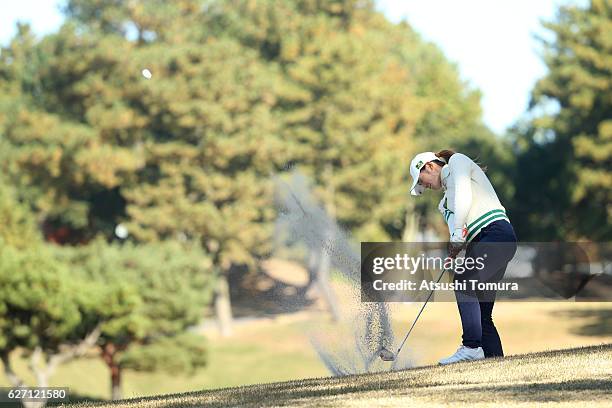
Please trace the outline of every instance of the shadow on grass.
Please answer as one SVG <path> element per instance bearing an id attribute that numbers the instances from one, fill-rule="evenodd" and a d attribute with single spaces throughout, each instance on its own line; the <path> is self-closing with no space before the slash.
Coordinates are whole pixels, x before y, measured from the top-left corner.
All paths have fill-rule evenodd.
<path id="1" fill-rule="evenodd" d="M 569 310 L 552 312 L 555 317 L 562 318 L 566 318 L 580 320 L 579 325 L 571 330 L 572 333 L 584 336 L 612 336 L 612 308 L 608 308 L 606 309 L 578 310 Z"/>
<path id="2" fill-rule="evenodd" d="M 321 378 L 202 391 L 131 399 L 116 402 L 117 406 L 124 407 L 156 406 L 171 407 L 216 407 L 236 406 L 245 407 L 318 405 L 342 405 L 351 400 L 358 401 L 362 398 L 369 400 L 380 395 L 375 391 L 389 391 L 389 397 L 410 396 L 421 400 L 444 403 L 468 402 L 531 401 L 585 401 L 585 391 L 591 399 L 604 398 L 612 387 L 611 377 L 578 379 L 567 381 L 553 381 L 538 383 L 487 385 L 462 381 L 449 381 L 445 375 L 445 371 L 464 371 L 468 376 L 467 366 L 447 367 L 430 366 L 417 368 L 401 372 L 357 375 L 348 377 Z M 563 350 L 549 351 L 509 357 L 503 360 L 475 362 L 471 369 L 480 370 L 495 369 L 498 363 L 510 370 L 522 361 L 530 361 L 536 357 L 538 364 L 546 364 L 549 357 L 557 358 L 557 364 L 562 364 L 563 357 L 581 355 L 588 356 L 600 353 L 609 353 L 612 345 L 599 345 Z"/>
<path id="3" fill-rule="evenodd" d="M 478 387 L 470 387 L 463 392 L 454 394 L 454 401 L 459 402 L 492 402 L 502 400 L 506 402 L 556 402 L 585 401 L 584 392 L 588 392 L 590 397 L 595 399 L 602 398 L 609 394 L 609 391 L 612 386 L 612 380 L 592 379 L 575 380 L 552 382 Z"/>
<path id="4" fill-rule="evenodd" d="M 340 402 L 335 398 L 340 398 L 344 401 L 359 399 L 359 394 L 375 391 L 393 391 L 389 396 L 400 397 L 408 394 L 419 399 L 437 401 L 444 400 L 455 403 L 498 402 L 502 401 L 529 402 L 585 401 L 584 392 L 588 392 L 591 397 L 604 397 L 612 385 L 612 380 L 593 379 L 524 384 L 475 387 L 467 387 L 460 391 L 444 396 L 445 391 L 434 387 L 449 385 L 445 383 L 428 382 L 420 386 L 411 382 L 407 384 L 405 379 L 399 379 L 367 383 L 345 384 L 335 387 L 298 388 L 285 386 L 259 387 L 255 390 L 246 388 L 242 389 L 235 389 L 230 392 L 219 395 L 218 390 L 216 397 L 209 400 L 201 393 L 194 395 L 200 400 L 188 401 L 189 393 L 174 400 L 164 397 L 160 397 L 164 407 L 198 407 L 217 408 L 231 406 L 249 407 L 276 406 L 291 406 L 312 405 L 313 401 L 323 402 L 319 398 L 332 397 L 329 403 Z M 154 399 L 148 399 L 149 405 Z"/>
<path id="5" fill-rule="evenodd" d="M 218 408 L 232 406 L 248 407 L 277 406 L 300 406 L 300 399 L 306 399 L 308 403 L 312 405 L 312 399 L 381 390 L 396 390 L 407 382 L 402 378 L 377 382 L 358 382 L 351 384 L 342 383 L 329 385 L 330 379 L 322 379 L 320 384 L 316 381 L 309 380 L 307 385 L 301 385 L 297 382 L 260 385 L 253 387 L 242 387 L 225 390 L 215 390 L 211 392 L 197 392 L 178 395 L 165 395 L 154 398 L 142 398 L 142 405 L 154 406 L 156 401 L 163 402 L 163 407 L 197 407 Z M 133 406 L 140 406 L 138 399 L 132 399 L 118 402 Z"/>

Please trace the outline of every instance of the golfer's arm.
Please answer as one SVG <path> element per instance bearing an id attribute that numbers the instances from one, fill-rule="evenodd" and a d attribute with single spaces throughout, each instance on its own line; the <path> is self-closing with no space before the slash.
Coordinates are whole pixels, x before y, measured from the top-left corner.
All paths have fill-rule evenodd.
<path id="1" fill-rule="evenodd" d="M 448 226 L 449 230 L 449 234 L 452 234 L 454 222 L 454 215 L 453 211 L 449 209 L 446 205 L 448 201 L 448 196 L 449 195 L 445 194 L 440 202 L 438 206 L 439 212 L 443 215 L 444 219 Z"/>
<path id="2" fill-rule="evenodd" d="M 454 229 L 454 221 L 455 217 L 453 212 L 449 210 L 447 210 L 447 214 L 449 215 L 445 215 L 445 217 L 449 230 L 449 234 L 453 234 L 452 233 Z"/>
<path id="3" fill-rule="evenodd" d="M 454 212 L 452 222 L 452 229 L 449 222 L 449 226 L 451 233 L 456 228 L 461 228 L 465 225 L 468 213 L 472 204 L 471 177 L 471 164 L 470 159 L 465 156 L 461 155 L 456 158 L 453 156 L 451 172 L 453 179 L 453 202 L 451 206 Z"/>

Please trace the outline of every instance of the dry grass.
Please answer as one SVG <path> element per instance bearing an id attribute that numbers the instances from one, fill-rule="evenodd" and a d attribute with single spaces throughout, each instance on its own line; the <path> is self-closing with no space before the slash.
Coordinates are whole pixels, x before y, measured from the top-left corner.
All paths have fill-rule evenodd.
<path id="1" fill-rule="evenodd" d="M 398 372 L 373 374 L 335 378 L 321 378 L 152 397 L 97 404 L 85 403 L 72 406 L 87 407 L 190 407 L 201 406 L 212 407 L 245 406 L 249 407 L 272 406 L 308 407 L 313 406 L 337 407 L 342 406 L 360 407 L 383 406 L 421 406 L 430 407 L 447 405 L 472 407 L 525 406 L 542 406 L 546 405 L 565 406 L 610 406 L 610 393 L 612 389 L 612 344 L 535 353 L 447 366 L 429 366 Z"/>
<path id="2" fill-rule="evenodd" d="M 214 325 L 205 334 L 210 350 L 210 364 L 193 375 L 174 375 L 164 372 L 144 373 L 125 370 L 122 385 L 124 398 L 183 393 L 195 390 L 215 389 L 252 384 L 276 382 L 326 376 L 328 371 L 318 358 L 307 337 L 309 327 L 334 333 L 338 332 L 338 327 L 330 322 L 325 310 L 317 309 L 312 311 L 247 322 L 237 325 L 234 336 L 228 339 L 219 337 Z M 612 342 L 612 307 L 610 303 L 566 302 L 500 302 L 495 306 L 494 317 L 501 334 L 506 354 L 522 354 L 546 350 L 585 346 Z M 455 350 L 460 342 L 461 331 L 456 303 L 429 303 L 401 354 L 411 357 L 418 366 L 432 365 Z M 103 400 L 110 398 L 110 385 L 108 369 L 100 359 L 82 358 L 59 367 L 56 374 L 51 378 L 51 386 L 69 387 L 71 396 L 83 399 Z M 420 304 L 409 306 L 400 304 L 393 323 L 397 337 L 403 336 L 418 311 Z M 27 370 L 27 362 L 13 354 L 13 365 L 30 385 L 37 384 Z M 6 378 L 0 375 L 0 385 L 8 386 Z"/>

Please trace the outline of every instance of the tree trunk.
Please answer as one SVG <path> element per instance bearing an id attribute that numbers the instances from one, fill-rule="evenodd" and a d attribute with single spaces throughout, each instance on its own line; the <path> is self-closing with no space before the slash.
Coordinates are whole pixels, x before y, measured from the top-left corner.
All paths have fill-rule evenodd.
<path id="1" fill-rule="evenodd" d="M 36 347 L 34 351 L 31 356 L 29 363 L 29 367 L 31 371 L 34 375 L 37 383 L 37 387 L 48 387 L 48 381 L 50 374 L 47 365 L 43 366 L 41 364 L 43 361 L 43 353 L 41 347 Z M 41 408 L 46 405 L 46 401 L 28 401 L 22 400 L 22 405 L 26 408 Z"/>
<path id="2" fill-rule="evenodd" d="M 102 355 L 103 359 L 109 368 L 111 375 L 111 400 L 117 400 L 121 399 L 121 368 L 116 360 L 118 350 L 113 343 L 108 343 L 103 346 L 102 351 Z"/>
<path id="3" fill-rule="evenodd" d="M 4 371 L 12 387 L 15 388 L 25 387 L 26 385 L 20 377 L 14 372 L 10 363 L 9 357 L 9 353 L 5 352 L 0 355 L 0 358 L 3 363 L 4 367 Z M 39 408 L 44 407 L 45 403 L 43 402 L 31 402 L 22 400 L 21 402 L 24 408 Z M 32 364 L 32 361 L 29 362 Z"/>
<path id="4" fill-rule="evenodd" d="M 48 387 L 48 380 L 49 376 L 45 369 L 38 368 L 33 371 L 37 379 L 37 387 Z M 22 401 L 24 408 L 43 408 L 46 404 L 46 400 L 44 401 Z"/>
<path id="5" fill-rule="evenodd" d="M 231 304 L 229 286 L 226 274 L 221 274 L 218 278 L 215 292 L 214 303 L 214 307 L 217 321 L 221 336 L 228 337 L 232 335 L 232 326 L 233 318 L 231 308 Z"/>
<path id="6" fill-rule="evenodd" d="M 114 364 L 110 367 L 111 369 L 111 400 L 119 400 L 122 398 L 121 391 L 121 368 L 118 364 Z"/>
<path id="7" fill-rule="evenodd" d="M 402 235 L 402 242 L 415 242 L 416 236 L 418 232 L 418 229 L 420 218 L 416 213 L 413 208 L 409 208 L 406 213 L 405 220 L 405 226 Z"/>
<path id="8" fill-rule="evenodd" d="M 25 386 L 23 381 L 14 371 L 10 362 L 9 356 L 9 352 L 4 351 L 0 356 L 0 359 L 3 363 L 4 368 L 4 372 L 10 383 L 14 387 L 20 387 Z"/>

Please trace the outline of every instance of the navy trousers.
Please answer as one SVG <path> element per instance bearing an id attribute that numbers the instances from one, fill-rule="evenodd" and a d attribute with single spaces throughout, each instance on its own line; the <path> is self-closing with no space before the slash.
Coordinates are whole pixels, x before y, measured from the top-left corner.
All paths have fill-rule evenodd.
<path id="1" fill-rule="evenodd" d="M 481 263 L 461 274 L 455 273 L 454 281 L 462 283 L 466 288 L 461 290 L 457 289 L 455 293 L 463 330 L 462 342 L 464 346 L 475 348 L 482 347 L 486 357 L 504 356 L 500 337 L 492 319 L 492 312 L 495 300 L 496 291 L 472 289 L 471 279 L 480 282 L 499 282 L 503 277 L 508 264 L 515 254 L 517 247 L 517 239 L 511 224 L 505 220 L 498 220 L 485 227 L 479 233 L 467 246 L 465 256 L 476 259 L 480 256 Z"/>

